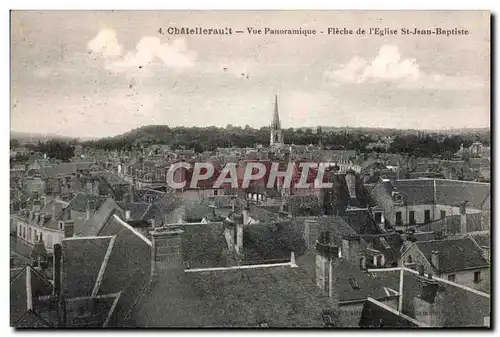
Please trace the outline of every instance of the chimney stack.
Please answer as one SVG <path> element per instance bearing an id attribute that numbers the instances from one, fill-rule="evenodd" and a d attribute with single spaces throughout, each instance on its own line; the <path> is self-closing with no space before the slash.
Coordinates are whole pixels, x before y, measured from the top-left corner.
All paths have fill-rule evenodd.
<path id="1" fill-rule="evenodd" d="M 308 248 L 312 246 L 318 239 L 318 222 L 315 220 L 311 220 L 309 219 L 304 221 L 304 239 Z"/>
<path id="2" fill-rule="evenodd" d="M 52 212 L 51 216 L 52 220 L 55 220 L 56 218 L 56 202 L 54 201 L 52 201 Z"/>
<path id="3" fill-rule="evenodd" d="M 74 233 L 74 221 L 70 220 L 66 220 L 65 222 L 64 220 L 64 238 L 73 237 Z"/>
<path id="4" fill-rule="evenodd" d="M 344 236 L 342 240 L 342 255 L 345 260 L 349 261 L 350 264 L 354 266 L 358 265 L 358 260 L 360 256 L 360 237 L 358 236 Z"/>
<path id="5" fill-rule="evenodd" d="M 53 272 L 54 290 L 53 288 L 54 293 L 53 295 L 57 298 L 59 298 L 61 293 L 61 280 L 62 258 L 62 244 L 58 243 L 54 245 L 53 256 Z"/>
<path id="6" fill-rule="evenodd" d="M 327 292 L 334 305 L 334 310 L 338 310 L 340 299 L 340 294 L 336 286 L 337 284 L 336 280 L 337 276 L 336 271 L 340 260 L 339 257 L 339 248 L 328 241 L 330 238 L 326 231 L 320 234 L 320 240 L 316 242 L 316 283 L 319 288 Z"/>
<path id="7" fill-rule="evenodd" d="M 152 240 L 152 255 L 151 276 L 154 277 L 169 270 L 169 272 L 182 270 L 183 266 L 182 247 L 182 234 L 183 232 L 180 228 L 172 227 L 165 227 L 157 228 L 150 232 Z"/>
<path id="8" fill-rule="evenodd" d="M 467 220 L 466 207 L 467 201 L 466 201 L 460 205 L 460 233 L 462 234 L 466 234 L 467 232 Z"/>
<path id="9" fill-rule="evenodd" d="M 249 212 L 249 207 L 248 202 L 247 202 L 242 211 L 243 217 L 243 224 L 248 224 L 249 222 L 249 217 L 250 219 Z"/>
<path id="10" fill-rule="evenodd" d="M 439 251 L 432 251 L 431 256 L 431 262 L 435 269 L 438 270 L 440 269 L 439 258 Z"/>
<path id="11" fill-rule="evenodd" d="M 352 169 L 348 169 L 346 173 L 345 178 L 350 198 L 352 199 L 356 199 L 356 178 L 355 173 Z"/>

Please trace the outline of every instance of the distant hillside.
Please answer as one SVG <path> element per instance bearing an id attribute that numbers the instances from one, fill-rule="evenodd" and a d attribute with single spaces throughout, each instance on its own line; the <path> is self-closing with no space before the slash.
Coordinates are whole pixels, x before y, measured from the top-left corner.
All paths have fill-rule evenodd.
<path id="1" fill-rule="evenodd" d="M 36 142 L 40 141 L 44 142 L 51 139 L 55 139 L 67 141 L 73 140 L 78 138 L 63 136 L 55 134 L 44 134 L 24 132 L 12 131 L 10 133 L 10 139 L 13 140 L 17 140 L 21 142 Z"/>

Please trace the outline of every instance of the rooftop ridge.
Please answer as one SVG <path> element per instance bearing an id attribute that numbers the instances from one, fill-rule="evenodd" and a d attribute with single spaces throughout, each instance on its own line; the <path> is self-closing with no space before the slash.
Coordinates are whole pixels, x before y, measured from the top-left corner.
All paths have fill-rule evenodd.
<path id="1" fill-rule="evenodd" d="M 113 213 L 113 218 L 117 221 L 122 225 L 129 229 L 131 231 L 137 236 L 151 247 L 152 247 L 152 242 L 148 239 L 142 234 L 135 229 L 120 218 L 118 215 L 114 214 Z"/>

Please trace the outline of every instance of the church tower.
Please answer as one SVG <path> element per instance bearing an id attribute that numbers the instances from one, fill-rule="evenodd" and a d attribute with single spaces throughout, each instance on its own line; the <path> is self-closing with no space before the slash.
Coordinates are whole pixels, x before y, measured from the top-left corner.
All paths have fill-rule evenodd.
<path id="1" fill-rule="evenodd" d="M 279 116 L 278 102 L 277 93 L 275 96 L 274 111 L 273 118 L 271 126 L 270 141 L 270 145 L 275 147 L 277 146 L 279 147 L 283 145 L 283 133 L 282 133 L 280 121 Z"/>

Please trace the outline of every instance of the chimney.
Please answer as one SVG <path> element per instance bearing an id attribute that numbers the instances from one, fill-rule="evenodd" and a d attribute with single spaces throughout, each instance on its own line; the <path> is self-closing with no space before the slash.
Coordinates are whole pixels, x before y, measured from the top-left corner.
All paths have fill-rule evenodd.
<path id="1" fill-rule="evenodd" d="M 86 220 L 88 221 L 90 218 L 92 214 L 92 209 L 91 200 L 87 200 L 86 209 Z"/>
<path id="2" fill-rule="evenodd" d="M 62 282 L 62 244 L 58 243 L 54 244 L 53 257 L 53 283 L 54 281 L 53 293 L 56 303 L 57 316 L 58 322 L 59 327 L 65 327 L 65 317 L 64 302 L 61 296 Z"/>
<path id="3" fill-rule="evenodd" d="M 212 219 L 215 219 L 216 213 L 216 208 L 215 204 L 210 204 L 209 206 L 210 210 L 210 214 L 212 217 Z"/>
<path id="4" fill-rule="evenodd" d="M 346 172 L 345 179 L 347 186 L 350 199 L 356 199 L 356 179 L 355 172 L 351 169 Z"/>
<path id="5" fill-rule="evenodd" d="M 320 233 L 320 240 L 316 242 L 316 283 L 319 288 L 327 292 L 332 301 L 334 306 L 334 310 L 338 310 L 340 299 L 340 294 L 337 288 L 336 278 L 338 276 L 336 272 L 339 264 L 339 247 L 336 246 L 329 242 L 329 236 L 326 232 Z"/>
<path id="6" fill-rule="evenodd" d="M 235 222 L 236 228 L 236 246 L 235 248 L 237 253 L 242 253 L 243 245 L 243 238 L 244 216 L 242 220 L 242 218 L 238 218 L 238 221 Z"/>
<path id="7" fill-rule="evenodd" d="M 460 205 L 460 233 L 463 234 L 467 233 L 467 220 L 466 207 L 467 201 L 464 202 L 464 203 Z"/>
<path id="8" fill-rule="evenodd" d="M 53 295 L 57 298 L 59 298 L 61 293 L 61 280 L 62 258 L 62 245 L 59 243 L 55 244 L 54 243 L 53 258 L 53 275 L 54 287 L 53 289 L 54 293 Z"/>
<path id="9" fill-rule="evenodd" d="M 52 212 L 51 216 L 52 220 L 55 220 L 56 218 L 56 203 L 54 200 L 52 203 Z"/>
<path id="10" fill-rule="evenodd" d="M 64 223 L 63 228 L 64 226 L 64 238 L 73 237 L 74 233 L 74 221 L 70 220 L 65 220 Z"/>
<path id="11" fill-rule="evenodd" d="M 306 219 L 304 223 L 304 241 L 305 241 L 308 248 L 313 246 L 314 244 L 318 239 L 318 222 L 315 220 Z"/>
<path id="12" fill-rule="evenodd" d="M 125 220 L 128 221 L 130 220 L 131 211 L 129 210 L 125 210 Z"/>
<path id="13" fill-rule="evenodd" d="M 432 251 L 431 256 L 431 262 L 434 267 L 438 272 L 440 268 L 439 261 L 439 251 Z"/>
<path id="14" fill-rule="evenodd" d="M 182 235 L 183 231 L 179 228 L 171 226 L 172 227 L 165 227 L 157 228 L 150 232 L 152 241 L 151 277 L 154 277 L 165 272 L 181 271 L 183 267 L 182 246 Z"/>
<path id="15" fill-rule="evenodd" d="M 243 217 L 243 224 L 248 224 L 249 222 L 249 217 L 250 219 L 249 213 L 249 209 L 250 209 L 248 204 L 247 202 L 242 211 Z"/>
<path id="16" fill-rule="evenodd" d="M 345 260 L 349 261 L 350 264 L 354 266 L 358 265 L 358 263 L 360 256 L 360 237 L 358 236 L 345 236 L 342 240 L 342 255 Z"/>

